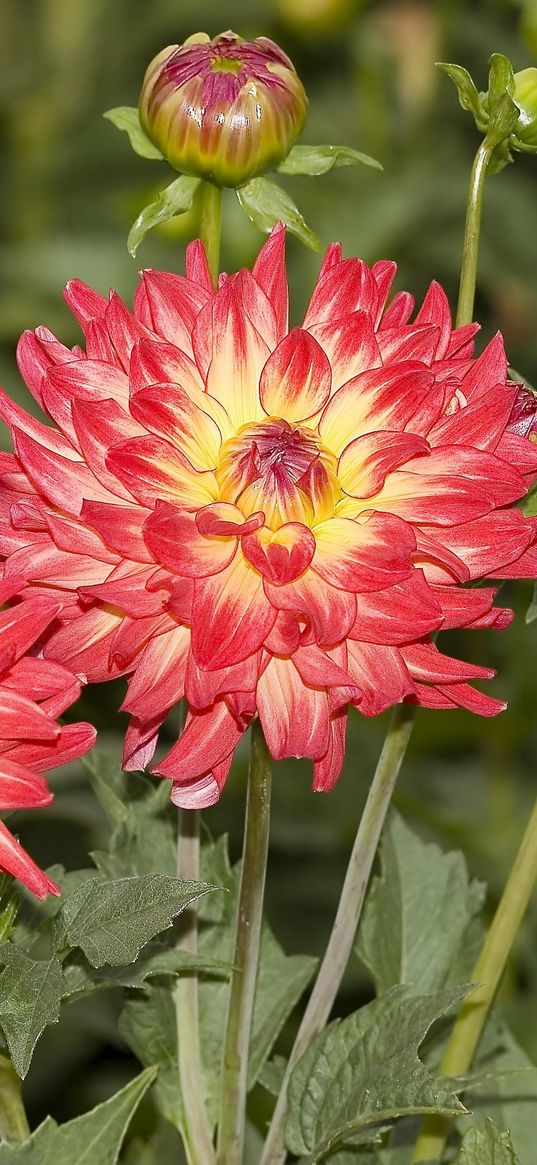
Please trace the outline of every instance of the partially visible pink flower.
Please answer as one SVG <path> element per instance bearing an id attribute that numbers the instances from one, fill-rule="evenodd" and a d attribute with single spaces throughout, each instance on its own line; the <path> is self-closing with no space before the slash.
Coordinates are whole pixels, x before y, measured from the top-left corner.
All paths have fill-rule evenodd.
<path id="1" fill-rule="evenodd" d="M 60 609 L 60 604 L 52 597 L 32 596 L 19 604 L 0 612 L 0 811 L 45 807 L 52 801 L 52 794 L 43 775 L 44 771 L 79 758 L 91 748 L 95 740 L 95 731 L 89 724 L 77 723 L 61 727 L 56 720 L 80 695 L 81 681 L 60 665 L 31 653 Z M 60 887 L 39 868 L 4 824 L 0 820 L 0 869 L 16 877 L 39 898 L 60 893 Z M 11 579 L 8 589 L 14 587 Z"/>
<path id="2" fill-rule="evenodd" d="M 511 431 L 523 437 L 529 437 L 537 431 L 537 395 L 524 386 L 520 384 L 513 406 L 510 418 L 509 426 Z"/>
<path id="3" fill-rule="evenodd" d="M 475 325 L 454 329 L 445 292 L 434 282 L 416 314 L 408 292 L 389 297 L 396 264 L 343 258 L 339 244 L 328 248 L 301 327 L 289 331 L 283 231 L 275 228 L 252 269 L 223 277 L 214 291 L 201 244 L 188 247 L 186 275 L 144 271 L 131 314 L 114 292 L 108 300 L 75 280 L 65 294 L 85 333 L 85 350 L 65 348 L 46 328 L 25 334 L 19 345 L 20 371 L 53 426 L 43 424 L 0 394 L 0 413 L 12 429 L 16 453 L 0 455 L 0 549 L 17 593 L 53 596 L 62 607 L 43 654 L 93 681 L 130 676 L 123 708 L 133 717 L 125 740 L 124 767 L 143 768 L 154 754 L 159 729 L 169 709 L 184 696 L 189 706 L 185 729 L 157 770 L 173 782 L 173 800 L 182 806 L 201 807 L 218 800 L 236 745 L 253 718 L 258 715 L 273 757 L 304 756 L 314 760 L 314 788 L 327 791 L 334 785 L 343 764 L 348 706 L 371 717 L 402 701 L 493 715 L 505 705 L 473 687 L 471 681 L 490 678 L 492 670 L 446 656 L 431 639 L 438 628 L 507 627 L 512 612 L 493 606 L 495 587 L 465 588 L 469 581 L 537 575 L 537 522 L 513 506 L 537 477 L 537 447 L 512 430 L 510 418 L 518 389 L 507 381 L 507 361 L 499 334 L 474 358 Z"/>
<path id="4" fill-rule="evenodd" d="M 146 132 L 174 167 L 182 172 L 211 179 L 220 185 L 238 187 L 263 170 L 274 168 L 285 157 L 304 126 L 308 105 L 305 92 L 291 61 L 279 47 L 266 37 L 248 43 L 231 31 L 211 39 L 205 34 L 198 34 L 181 45 L 169 46 L 156 56 L 147 69 L 139 103 L 140 120 Z"/>

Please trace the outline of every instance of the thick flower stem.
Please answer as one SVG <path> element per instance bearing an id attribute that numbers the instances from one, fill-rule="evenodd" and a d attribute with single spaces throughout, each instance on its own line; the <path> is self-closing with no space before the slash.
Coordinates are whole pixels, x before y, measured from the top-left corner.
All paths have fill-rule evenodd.
<path id="1" fill-rule="evenodd" d="M 249 1051 L 261 935 L 263 903 L 269 835 L 271 777 L 270 758 L 259 721 L 254 721 L 251 731 L 251 744 L 243 853 L 233 961 L 224 1049 L 221 1087 L 222 1093 L 218 1142 L 218 1165 L 242 1165 L 244 1143 Z"/>
<path id="2" fill-rule="evenodd" d="M 175 989 L 180 1093 L 183 1112 L 185 1148 L 189 1165 L 210 1165 L 216 1161 L 205 1103 L 205 1092 L 199 1040 L 198 981 L 196 972 L 180 975 Z M 199 881 L 199 812 L 184 810 L 180 811 L 177 854 L 177 877 L 189 881 Z M 178 943 L 179 949 L 194 955 L 197 950 L 197 917 L 195 906 L 182 915 L 182 928 Z"/>
<path id="3" fill-rule="evenodd" d="M 480 232 L 484 187 L 489 163 L 493 149 L 485 139 L 478 148 L 471 171 L 468 193 L 463 251 L 456 322 L 457 327 L 472 323 L 475 293 Z"/>
<path id="4" fill-rule="evenodd" d="M 221 209 L 222 189 L 211 182 L 205 179 L 202 183 L 200 198 L 200 211 L 199 236 L 205 246 L 209 268 L 213 284 L 217 287 L 219 270 L 221 230 Z"/>
<path id="5" fill-rule="evenodd" d="M 259 1165 L 280 1165 L 285 1160 L 284 1135 L 287 1084 L 292 1070 L 314 1037 L 326 1024 L 333 1006 L 352 948 L 376 851 L 397 778 L 411 733 L 416 709 L 408 705 L 400 705 L 395 708 L 356 835 L 333 927 L 320 969 L 292 1050 L 281 1091 L 275 1109 L 261 1160 Z"/>
<path id="6" fill-rule="evenodd" d="M 0 1055 L 0 1140 L 13 1144 L 20 1144 L 30 1136 L 30 1131 L 22 1097 L 21 1082 L 15 1071 L 9 1058 L 5 1055 Z"/>
<path id="7" fill-rule="evenodd" d="M 442 1075 L 459 1076 L 469 1070 L 488 1015 L 537 879 L 537 800 L 513 866 L 480 955 L 473 972 L 472 981 L 480 984 L 466 999 L 454 1026 L 440 1068 Z M 449 1120 L 442 1117 L 432 1117 L 425 1120 L 414 1154 L 413 1162 L 440 1161 L 450 1128 Z"/>

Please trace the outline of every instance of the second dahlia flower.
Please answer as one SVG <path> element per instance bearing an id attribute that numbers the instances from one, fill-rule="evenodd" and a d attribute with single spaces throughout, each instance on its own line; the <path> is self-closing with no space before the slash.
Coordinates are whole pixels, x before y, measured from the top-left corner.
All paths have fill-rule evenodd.
<path id="1" fill-rule="evenodd" d="M 50 804 L 53 796 L 42 773 L 47 769 L 59 766 L 80 757 L 92 747 L 96 732 L 89 724 L 78 723 L 60 727 L 56 719 L 79 697 L 81 681 L 60 665 L 31 653 L 62 606 L 53 596 L 32 595 L 26 601 L 0 612 L 0 807 L 1 811 L 43 807 Z M 4 823 L 0 821 L 0 869 L 16 877 L 39 898 L 60 893 L 60 887 L 43 872 L 21 846 Z M 20 580 L 10 579 L 4 588 L 9 594 Z"/>
<path id="2" fill-rule="evenodd" d="M 302 325 L 289 331 L 283 230 L 276 228 L 252 268 L 224 278 L 215 293 L 200 243 L 188 247 L 186 276 L 146 270 L 130 313 L 114 292 L 108 300 L 75 280 L 65 294 L 85 333 L 86 349 L 68 350 L 43 327 L 22 337 L 18 353 L 22 375 L 54 427 L 39 423 L 3 395 L 0 411 L 12 429 L 16 452 L 1 461 L 1 533 L 6 577 L 22 579 L 19 592 L 53 595 L 61 609 L 44 655 L 93 681 L 130 675 L 124 709 L 132 715 L 123 757 L 127 769 L 149 764 L 163 718 L 182 696 L 189 706 L 185 729 L 156 771 L 173 782 L 172 800 L 185 807 L 208 806 L 218 799 L 236 744 L 252 719 L 258 715 L 273 757 L 306 756 L 314 761 L 314 788 L 329 790 L 342 770 L 348 704 L 371 717 L 404 700 L 443 710 L 459 706 L 490 716 L 504 705 L 470 686 L 493 672 L 443 655 L 430 638 L 439 628 L 506 626 L 512 613 L 493 606 L 494 587 L 464 589 L 469 580 L 535 575 L 537 525 L 512 506 L 537 475 L 537 448 L 510 427 L 517 387 L 508 383 L 503 341 L 497 335 L 477 359 L 473 357 L 474 325 L 453 330 L 445 293 L 433 283 L 414 319 L 412 296 L 402 291 L 388 302 L 396 264 L 342 258 L 340 246 L 329 246 Z"/>

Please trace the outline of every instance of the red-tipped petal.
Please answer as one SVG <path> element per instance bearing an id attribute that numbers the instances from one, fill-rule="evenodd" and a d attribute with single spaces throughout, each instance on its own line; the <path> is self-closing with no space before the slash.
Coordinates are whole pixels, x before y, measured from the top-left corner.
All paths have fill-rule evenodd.
<path id="1" fill-rule="evenodd" d="M 279 585 L 290 583 L 302 575 L 312 561 L 315 551 L 315 537 L 310 529 L 298 522 L 291 522 L 283 525 L 275 532 L 265 526 L 243 538 L 242 543 L 243 552 L 247 559 L 263 576 L 268 581 Z"/>
<path id="2" fill-rule="evenodd" d="M 182 576 L 196 578 L 218 573 L 230 564 L 235 554 L 237 545 L 236 538 L 208 537 L 200 533 L 194 514 L 164 502 L 158 504 L 156 509 L 144 523 L 144 537 L 150 549 L 160 563 L 168 569 Z"/>
<path id="3" fill-rule="evenodd" d="M 265 595 L 262 578 L 250 565 L 239 550 L 231 564 L 218 574 L 195 581 L 194 605 L 197 615 L 192 628 L 192 649 L 196 660 L 200 666 L 211 670 L 237 663 L 258 651 L 275 622 L 276 611 Z"/>
<path id="4" fill-rule="evenodd" d="M 331 370 L 329 360 L 316 340 L 306 331 L 296 328 L 283 339 L 267 361 L 262 371 L 260 381 L 260 401 L 267 415 L 281 417 L 291 422 L 307 420 L 322 409 L 329 398 L 331 386 Z"/>
<path id="5" fill-rule="evenodd" d="M 412 568 L 410 558 L 415 548 L 415 538 L 411 527 L 399 519 L 386 520 L 387 515 L 373 514 L 365 523 L 361 524 L 345 518 L 336 518 L 315 527 L 316 550 L 312 565 L 313 569 L 327 582 L 336 587 L 357 592 L 364 592 L 380 590 L 409 576 Z"/>

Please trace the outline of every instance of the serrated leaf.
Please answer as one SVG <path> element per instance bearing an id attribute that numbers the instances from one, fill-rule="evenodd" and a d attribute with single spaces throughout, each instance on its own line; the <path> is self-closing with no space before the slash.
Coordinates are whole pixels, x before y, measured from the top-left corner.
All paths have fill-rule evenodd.
<path id="1" fill-rule="evenodd" d="M 469 926 L 481 909 L 485 893 L 485 885 L 469 879 L 463 854 L 459 852 L 444 853 L 437 845 L 426 843 L 408 827 L 402 818 L 393 811 L 390 815 L 381 844 L 381 874 L 373 880 L 366 902 L 356 949 L 372 976 L 378 995 L 397 983 L 411 984 L 421 993 L 437 990 L 452 981 L 451 970 L 455 958 L 461 971 L 459 956 L 466 949 Z M 472 967 L 471 962 L 457 981 L 468 978 Z"/>
<path id="2" fill-rule="evenodd" d="M 132 821 L 133 816 L 130 799 L 127 788 L 127 777 L 118 764 L 108 753 L 98 747 L 91 750 L 81 761 L 83 767 L 88 777 L 93 790 L 101 805 L 111 825 L 115 826 Z"/>
<path id="3" fill-rule="evenodd" d="M 334 168 L 351 166 L 360 164 L 382 170 L 382 165 L 375 159 L 348 146 L 324 145 L 298 145 L 293 147 L 287 156 L 278 167 L 278 173 L 294 175 L 321 176 Z"/>
<path id="4" fill-rule="evenodd" d="M 508 1028 L 497 1016 L 493 1016 L 487 1025 L 484 1035 L 480 1043 L 477 1070 L 494 1071 L 497 1075 L 494 1086 L 484 1083 L 472 1090 L 471 1098 L 472 1118 L 462 1118 L 457 1122 L 461 1132 L 466 1132 L 469 1125 L 490 1117 L 500 1128 L 509 1128 L 514 1149 L 521 1165 L 535 1165 L 535 1131 L 537 1127 L 537 1071 L 531 1059 L 519 1045 Z"/>
<path id="5" fill-rule="evenodd" d="M 84 883 L 64 904 L 58 916 L 53 936 L 56 951 L 67 947 L 80 947 L 92 965 L 98 967 L 105 964 L 118 965 L 132 962 L 149 940 L 172 924 L 173 919 L 194 901 L 214 888 L 204 884 L 184 881 L 161 874 L 152 874 L 139 877 L 125 878 L 107 882 L 96 880 Z"/>
<path id="6" fill-rule="evenodd" d="M 4 1032 L 13 1064 L 18 1075 L 23 1079 L 28 1071 L 37 1041 L 46 1027 L 58 1021 L 64 985 L 61 963 L 55 958 L 37 961 L 30 958 L 19 948 L 7 943 L 2 949 L 2 961 L 5 967 L 0 976 L 0 1023 Z"/>
<path id="7" fill-rule="evenodd" d="M 431 1073 L 418 1057 L 418 1050 L 432 1024 L 465 996 L 466 988 L 450 987 L 431 995 L 413 996 L 406 987 L 396 987 L 344 1020 L 336 1021 L 318 1035 L 296 1066 L 290 1078 L 286 1141 L 289 1150 L 299 1156 L 306 1155 L 313 1165 L 334 1147 L 360 1131 L 398 1117 L 436 1112 L 455 1115 L 463 1110 L 448 1081 Z"/>
<path id="8" fill-rule="evenodd" d="M 141 774 L 129 774 L 129 794 L 125 793 L 125 801 L 128 811 L 126 816 L 118 816 L 119 810 L 114 810 L 110 802 L 106 811 L 116 816 L 116 821 L 107 851 L 94 851 L 91 856 L 101 874 L 108 879 L 154 873 L 156 860 L 158 854 L 158 872 L 174 876 L 176 867 L 176 842 L 177 812 L 169 801 L 169 793 L 164 782 L 157 784 Z M 114 764 L 113 768 L 104 770 L 104 778 L 113 771 L 115 778 L 113 788 L 120 803 L 122 798 L 119 768 Z M 93 786 L 97 795 L 103 804 L 105 793 L 98 783 Z"/>
<path id="9" fill-rule="evenodd" d="M 127 132 L 132 149 L 139 155 L 147 159 L 164 160 L 164 156 L 151 140 L 142 127 L 139 118 L 139 110 L 135 107 L 121 106 L 107 111 L 102 115 L 118 129 Z"/>
<path id="10" fill-rule="evenodd" d="M 289 230 L 293 234 L 307 247 L 313 250 L 319 250 L 321 245 L 318 237 L 308 226 L 293 200 L 280 186 L 266 178 L 262 177 L 253 179 L 236 191 L 238 200 L 243 210 L 259 230 L 268 234 L 278 221 L 283 221 Z"/>
<path id="11" fill-rule="evenodd" d="M 452 1165 L 520 1165 L 513 1148 L 509 1131 L 501 1131 L 492 1121 L 487 1120 L 483 1126 L 470 1127 L 465 1135 L 459 1152 L 453 1160 Z"/>
<path id="12" fill-rule="evenodd" d="M 468 71 L 461 66 L 453 63 L 437 62 L 437 67 L 446 73 L 456 86 L 460 105 L 464 110 L 472 113 L 478 126 L 483 132 L 486 128 L 487 120 L 482 99 Z"/>
<path id="13" fill-rule="evenodd" d="M 193 200 L 201 179 L 186 175 L 182 175 L 160 192 L 156 200 L 145 207 L 135 221 L 130 231 L 127 242 L 129 252 L 134 258 L 140 244 L 150 230 L 189 210 L 192 206 Z"/>
<path id="14" fill-rule="evenodd" d="M 156 1068 L 148 1068 L 114 1096 L 89 1112 L 60 1126 L 49 1117 L 39 1127 L 25 1143 L 16 1146 L 0 1145 L 0 1165 L 74 1165 L 116 1165 L 123 1140 L 131 1119 L 143 1096 L 156 1078 Z"/>
<path id="15" fill-rule="evenodd" d="M 67 987 L 65 997 L 68 1001 L 101 989 L 120 986 L 132 989 L 146 989 L 147 980 L 157 977 L 177 977 L 181 972 L 200 971 L 218 978 L 228 978 L 231 970 L 230 964 L 198 954 L 193 954 L 172 946 L 165 947 L 159 944 L 153 947 L 149 945 L 134 963 L 96 969 L 84 961 L 67 963 L 64 967 L 64 976 Z"/>

